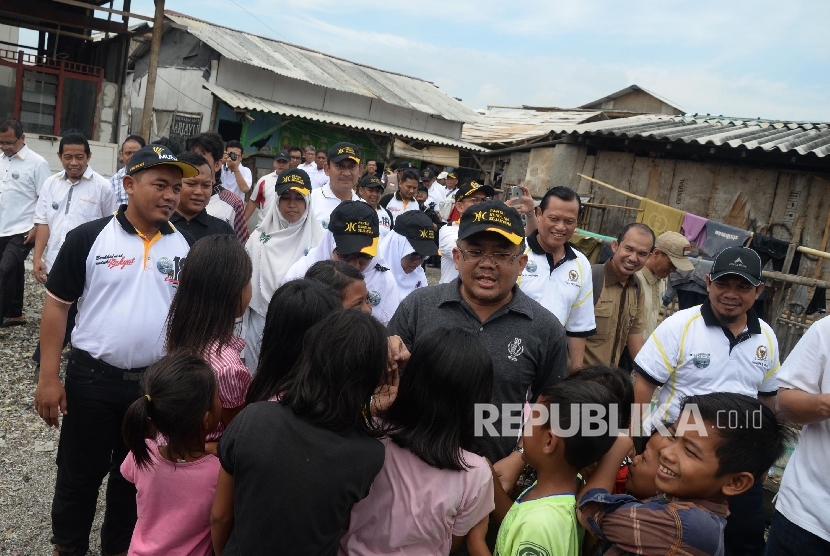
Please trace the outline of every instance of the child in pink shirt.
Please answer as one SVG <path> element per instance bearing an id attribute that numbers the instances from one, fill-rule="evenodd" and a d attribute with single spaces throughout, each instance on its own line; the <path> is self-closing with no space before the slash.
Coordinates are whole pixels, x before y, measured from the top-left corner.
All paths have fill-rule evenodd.
<path id="1" fill-rule="evenodd" d="M 165 357 L 145 372 L 144 395 L 132 404 L 126 413 L 123 426 L 124 441 L 130 450 L 120 469 L 125 479 L 135 484 L 137 491 L 137 519 L 128 554 L 132 556 L 177 555 L 206 556 L 212 554 L 210 531 L 210 513 L 220 466 L 218 458 L 205 450 L 205 437 L 218 426 L 222 409 L 212 368 L 199 358 L 180 351 Z M 157 446 L 153 439 L 163 438 L 166 444 Z"/>
<path id="2" fill-rule="evenodd" d="M 245 313 L 252 296 L 252 262 L 235 235 L 213 235 L 201 239 L 193 245 L 179 275 L 179 284 L 169 309 L 166 346 L 168 351 L 184 350 L 204 358 L 212 368 L 216 376 L 219 395 L 222 405 L 221 425 L 208 437 L 210 451 L 215 454 L 215 444 L 231 421 L 244 407 L 251 376 L 241 357 L 246 341 L 234 335 L 235 321 Z"/>
<path id="3" fill-rule="evenodd" d="M 474 404 L 490 403 L 493 383 L 492 362 L 489 353 L 475 336 L 467 331 L 439 328 L 426 335 L 417 342 L 398 386 L 397 396 L 387 411 L 380 414 L 390 429 L 382 441 L 386 448 L 384 466 L 373 482 L 368 496 L 353 506 L 348 532 L 341 538 L 339 554 L 408 555 L 446 555 L 464 544 L 466 535 L 494 509 L 493 475 L 486 459 L 479 454 L 474 429 Z"/>

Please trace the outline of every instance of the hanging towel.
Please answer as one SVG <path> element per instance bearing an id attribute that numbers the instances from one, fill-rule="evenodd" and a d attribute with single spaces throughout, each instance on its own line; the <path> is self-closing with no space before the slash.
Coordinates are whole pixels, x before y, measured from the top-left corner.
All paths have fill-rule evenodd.
<path id="1" fill-rule="evenodd" d="M 706 231 L 706 224 L 709 219 L 702 217 L 690 213 L 686 213 L 684 217 L 681 232 L 686 238 L 690 242 L 701 248 L 705 242 L 707 236 Z"/>
<path id="2" fill-rule="evenodd" d="M 707 236 L 703 246 L 700 248 L 707 254 L 713 257 L 720 253 L 724 248 L 743 246 L 749 238 L 751 234 L 749 231 L 743 230 L 710 220 L 708 220 L 705 227 Z"/>
<path id="3" fill-rule="evenodd" d="M 807 315 L 811 315 L 817 313 L 822 314 L 826 313 L 826 288 L 816 288 L 812 299 L 807 307 L 806 312 Z"/>
<path id="4" fill-rule="evenodd" d="M 778 272 L 782 271 L 787 252 L 790 244 L 788 242 L 771 237 L 755 234 L 749 247 L 758 253 L 763 267 L 772 259 L 772 269 Z M 801 253 L 796 250 L 789 270 L 789 274 L 798 274 L 801 258 Z"/>
<path id="5" fill-rule="evenodd" d="M 680 232 L 685 214 L 685 212 L 647 199 L 642 199 L 639 208 L 643 210 L 638 213 L 637 222 L 646 224 L 652 229 L 655 235 L 659 235 L 666 231 Z"/>

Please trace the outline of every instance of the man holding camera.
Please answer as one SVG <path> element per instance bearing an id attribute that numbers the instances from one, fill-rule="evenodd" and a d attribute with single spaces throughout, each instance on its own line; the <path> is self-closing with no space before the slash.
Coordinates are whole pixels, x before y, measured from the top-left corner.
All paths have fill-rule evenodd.
<path id="1" fill-rule="evenodd" d="M 227 143 L 222 161 L 221 174 L 221 182 L 224 187 L 237 195 L 240 199 L 244 199 L 246 194 L 250 189 L 252 182 L 252 173 L 248 168 L 241 164 L 242 160 L 242 144 L 238 141 L 232 140 Z"/>

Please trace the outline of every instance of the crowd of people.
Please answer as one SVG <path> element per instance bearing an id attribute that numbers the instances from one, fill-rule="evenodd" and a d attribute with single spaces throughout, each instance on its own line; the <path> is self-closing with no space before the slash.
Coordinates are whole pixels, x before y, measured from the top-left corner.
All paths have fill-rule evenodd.
<path id="1" fill-rule="evenodd" d="M 406 161 L 384 175 L 351 143 L 338 143 L 326 151 L 292 147 L 274 156 L 274 172 L 253 183 L 240 144 L 207 132 L 188 139 L 183 149 L 165 138 L 151 144 L 131 135 L 121 146 L 122 169 L 108 181 L 91 169 L 89 142 L 80 134 L 64 134 L 57 151 L 64 171 L 50 177 L 45 160 L 28 149 L 20 122 L 0 121 L 0 299 L 5 327 L 22 322 L 23 259 L 34 246 L 34 274 L 47 290 L 41 321 L 35 408 L 47 424 L 60 428 L 51 538 L 56 556 L 87 553 L 100 484 L 108 476 L 101 544 L 102 554 L 497 554 L 501 555 L 658 554 L 764 554 L 765 530 L 762 480 L 793 439 L 784 419 L 807 424 L 782 486 L 765 554 L 828 554 L 830 527 L 825 512 L 830 494 L 821 466 L 830 454 L 826 325 L 817 322 L 782 366 L 774 333 L 751 309 L 764 287 L 756 252 L 734 246 L 715 257 L 705 303 L 659 320 L 662 281 L 673 271 L 690 269 L 688 240 L 632 222 L 621 229 L 606 263 L 592 265 L 572 242 L 583 206 L 575 191 L 556 185 L 536 203 L 526 188 L 506 203 L 491 186 L 428 165 L 419 171 Z M 440 265 L 441 283 L 428 286 L 424 264 Z M 62 350 L 71 342 L 64 379 L 60 377 Z M 251 231 L 246 223 L 258 208 L 260 217 Z"/>

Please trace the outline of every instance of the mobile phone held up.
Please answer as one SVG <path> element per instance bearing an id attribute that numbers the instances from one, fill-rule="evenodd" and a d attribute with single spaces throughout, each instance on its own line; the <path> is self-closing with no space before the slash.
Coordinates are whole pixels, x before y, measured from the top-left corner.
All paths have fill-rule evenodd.
<path id="1" fill-rule="evenodd" d="M 522 192 L 519 186 L 512 186 L 510 192 L 510 198 L 513 199 L 521 198 L 522 196 Z"/>

